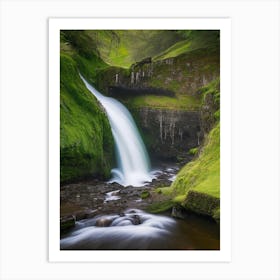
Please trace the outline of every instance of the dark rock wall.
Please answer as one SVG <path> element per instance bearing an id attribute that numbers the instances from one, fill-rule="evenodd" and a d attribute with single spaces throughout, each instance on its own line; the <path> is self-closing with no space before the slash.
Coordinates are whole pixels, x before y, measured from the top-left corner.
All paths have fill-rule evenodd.
<path id="1" fill-rule="evenodd" d="M 134 109 L 132 112 L 135 117 L 135 120 L 142 133 L 145 143 L 151 156 L 160 159 L 165 159 L 186 161 L 192 157 L 188 153 L 189 149 L 196 147 L 200 144 L 201 140 L 200 121 L 200 113 L 195 111 L 189 112 L 188 111 L 160 109 L 149 108 L 145 107 L 145 108 Z"/>
<path id="2" fill-rule="evenodd" d="M 115 67 L 111 67 L 98 73 L 96 87 L 103 93 L 124 101 L 135 96 L 143 95 L 182 96 L 189 96 L 194 99 L 201 100 L 201 88 L 207 85 L 212 81 L 219 77 L 219 49 L 199 49 L 179 56 L 158 61 L 154 61 L 148 59 L 142 63 L 133 64 L 130 69 L 124 69 Z M 203 139 L 204 133 L 200 131 L 208 131 L 208 115 L 214 113 L 206 106 L 209 102 L 205 105 L 202 114 L 202 106 L 193 108 L 192 111 L 176 110 L 169 108 L 166 104 L 166 109 L 138 106 L 138 108 L 128 107 L 134 117 L 143 137 L 149 152 L 154 158 L 180 160 L 185 163 L 193 157 L 187 153 L 190 149 L 199 146 Z M 202 119 L 207 121 L 204 125 Z"/>
<path id="3" fill-rule="evenodd" d="M 168 58 L 163 60 L 134 65 L 129 69 L 125 69 L 113 67 L 100 72 L 97 78 L 97 86 L 105 94 L 113 96 L 115 91 L 119 88 L 136 89 L 141 89 L 150 90 L 151 88 L 156 89 L 163 89 L 168 92 L 169 96 L 173 91 L 173 93 L 192 96 L 198 93 L 199 88 L 206 85 L 213 80 L 219 77 L 219 54 L 218 50 L 201 49 L 173 58 Z"/>

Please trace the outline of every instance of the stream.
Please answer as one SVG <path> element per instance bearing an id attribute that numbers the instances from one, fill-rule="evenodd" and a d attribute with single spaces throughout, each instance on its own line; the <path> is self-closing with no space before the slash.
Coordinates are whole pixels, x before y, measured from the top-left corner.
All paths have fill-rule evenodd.
<path id="1" fill-rule="evenodd" d="M 151 170 L 149 157 L 136 125 L 129 111 L 119 101 L 101 94 L 80 75 L 86 87 L 98 100 L 104 108 L 109 120 L 115 144 L 117 165 L 112 171 L 112 178 L 107 182 L 101 181 L 97 179 L 61 186 L 60 193 L 60 213 L 61 235 L 60 246 L 62 250 L 144 250 L 148 249 L 157 250 L 180 250 L 219 249 L 219 226 L 212 221 L 190 214 L 184 214 L 182 219 L 175 219 L 169 211 L 161 215 L 148 213 L 146 209 L 155 203 L 161 203 L 167 200 L 166 196 L 154 190 L 159 187 L 168 186 L 174 181 L 179 170 L 179 165 L 168 163 L 162 163 Z"/>
<path id="2" fill-rule="evenodd" d="M 170 250 L 219 249 L 219 241 L 217 229 L 213 223 L 207 222 L 194 217 L 190 217 L 185 220 L 178 220 L 166 215 L 154 215 L 138 209 L 129 209 L 120 214 L 103 215 L 90 219 L 82 220 L 77 223 L 75 229 L 70 233 L 61 239 L 61 249 L 82 250 L 107 250 L 144 250 L 148 249 L 157 250 Z"/>
<path id="3" fill-rule="evenodd" d="M 69 230 L 61 234 L 60 246 L 62 250 L 170 250 L 218 250 L 220 241 L 219 232 L 219 225 L 208 219 L 192 214 L 186 214 L 184 219 L 178 219 L 171 216 L 171 210 L 160 214 L 153 214 L 149 213 L 145 210 L 147 206 L 164 198 L 164 196 L 152 191 L 160 185 L 171 183 L 175 178 L 178 167 L 174 165 L 164 165 L 159 169 L 153 170 L 152 175 L 156 178 L 145 186 L 135 188 L 131 186 L 125 187 L 116 183 L 105 182 L 93 180 L 67 185 L 61 187 L 61 215 L 65 217 L 75 215 L 75 226 Z M 143 192 L 149 193 L 148 198 L 140 198 Z"/>

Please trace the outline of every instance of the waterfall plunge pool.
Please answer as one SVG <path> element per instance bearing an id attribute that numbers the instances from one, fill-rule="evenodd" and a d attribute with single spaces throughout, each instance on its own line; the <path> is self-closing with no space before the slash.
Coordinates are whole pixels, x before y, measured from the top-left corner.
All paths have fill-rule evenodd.
<path id="1" fill-rule="evenodd" d="M 145 208 L 153 199 L 149 195 L 147 199 L 141 199 L 141 192 L 149 192 L 153 188 L 168 180 L 169 184 L 175 180 L 178 167 L 170 166 L 151 171 L 149 156 L 132 117 L 127 109 L 115 99 L 103 96 L 80 75 L 86 86 L 99 101 L 105 109 L 110 123 L 116 149 L 117 167 L 112 170 L 112 179 L 108 182 L 84 182 L 61 187 L 61 216 L 67 213 L 73 213 L 76 218 L 75 227 L 66 233 L 62 233 L 60 244 L 61 250 L 181 250 L 220 250 L 219 225 L 192 214 L 183 220 L 174 219 L 169 213 L 162 215 L 151 214 L 137 208 Z"/>

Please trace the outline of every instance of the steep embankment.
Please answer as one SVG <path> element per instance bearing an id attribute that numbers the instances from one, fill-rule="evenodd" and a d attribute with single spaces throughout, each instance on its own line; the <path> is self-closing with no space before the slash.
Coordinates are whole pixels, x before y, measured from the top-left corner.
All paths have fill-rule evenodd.
<path id="1" fill-rule="evenodd" d="M 220 112 L 219 105 L 220 101 L 219 78 L 202 89 L 203 100 L 203 104 L 201 108 L 201 114 L 203 122 L 202 129 L 206 136 L 202 146 L 198 149 L 194 149 L 193 152 L 196 156 L 194 160 L 186 164 L 179 172 L 176 179 L 170 187 L 161 189 L 160 192 L 172 198 L 169 204 L 165 202 L 166 207 L 170 207 L 172 204 L 179 205 L 185 209 L 204 215 L 212 217 L 217 221 L 219 221 L 220 216 L 220 127 L 219 120 Z"/>
<path id="2" fill-rule="evenodd" d="M 83 178 L 96 176 L 101 177 L 108 177 L 112 166 L 113 158 L 113 141 L 110 126 L 106 116 L 102 109 L 93 95 L 87 90 L 79 76 L 78 69 L 86 73 L 92 68 L 86 66 L 98 61 L 100 66 L 102 63 L 93 55 L 86 57 L 83 52 L 79 52 L 68 43 L 62 40 L 60 64 L 60 175 L 61 183 L 63 183 Z"/>
<path id="3" fill-rule="evenodd" d="M 84 33 L 94 41 L 101 57 L 108 65 L 124 68 L 129 68 L 136 61 L 140 61 L 147 57 L 153 57 L 178 42 L 183 40 L 182 36 L 175 31 L 161 30 L 90 30 L 84 31 Z"/>

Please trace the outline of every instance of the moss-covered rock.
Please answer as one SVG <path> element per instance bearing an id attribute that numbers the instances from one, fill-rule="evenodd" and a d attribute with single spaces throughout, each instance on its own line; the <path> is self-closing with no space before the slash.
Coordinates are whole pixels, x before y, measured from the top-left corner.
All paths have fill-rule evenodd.
<path id="1" fill-rule="evenodd" d="M 205 139 L 204 144 L 201 148 L 198 156 L 192 161 L 188 163 L 181 169 L 172 185 L 169 191 L 178 196 L 182 195 L 186 195 L 190 190 L 194 190 L 203 193 L 219 198 L 220 196 L 220 125 L 216 123 L 216 125 L 210 132 Z"/>
<path id="2" fill-rule="evenodd" d="M 146 190 L 142 192 L 140 196 L 141 196 L 141 199 L 145 199 L 149 197 L 150 197 L 150 192 Z"/>
<path id="3" fill-rule="evenodd" d="M 77 63 L 72 57 L 67 54 L 62 53 L 60 63 L 60 155 L 60 175 L 61 183 L 75 180 L 86 177 L 98 176 L 103 177 L 108 177 L 112 166 L 114 151 L 111 130 L 107 117 L 95 97 L 87 90 L 79 76 Z"/>
<path id="4" fill-rule="evenodd" d="M 187 195 L 187 196 L 184 202 L 183 200 L 182 206 L 186 209 L 199 214 L 212 217 L 214 216 L 214 212 L 217 215 L 215 212 L 220 206 L 220 199 L 216 197 L 203 193 L 191 190 L 190 190 Z"/>

